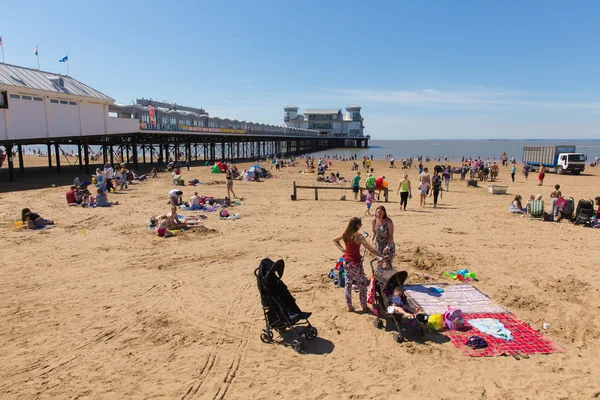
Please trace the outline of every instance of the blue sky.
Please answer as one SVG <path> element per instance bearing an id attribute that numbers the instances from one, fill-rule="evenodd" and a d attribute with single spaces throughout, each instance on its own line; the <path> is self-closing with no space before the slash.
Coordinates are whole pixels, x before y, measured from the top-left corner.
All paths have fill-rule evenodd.
<path id="1" fill-rule="evenodd" d="M 0 13 L 0 33 L 3 37 L 6 62 L 31 67 L 38 66 L 33 50 L 38 44 L 42 70 L 66 73 L 66 67 L 57 61 L 68 53 L 70 75 L 126 104 L 139 96 L 205 108 L 211 115 L 282 125 L 283 106 L 292 103 L 304 108 L 342 108 L 351 103 L 361 104 L 367 132 L 375 139 L 474 138 L 599 138 L 600 119 L 599 1 L 457 1 L 306 1 L 298 2 L 264 1 L 102 1 L 25 1 L 4 3 Z"/>

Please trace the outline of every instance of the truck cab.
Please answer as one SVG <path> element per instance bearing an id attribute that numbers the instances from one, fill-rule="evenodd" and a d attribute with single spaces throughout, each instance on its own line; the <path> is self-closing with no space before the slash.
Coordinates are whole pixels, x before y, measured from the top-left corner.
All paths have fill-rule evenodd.
<path id="1" fill-rule="evenodd" d="M 584 171 L 587 158 L 587 156 L 583 154 L 579 153 L 560 153 L 557 158 L 556 166 L 555 166 L 557 174 L 561 174 L 565 172 L 570 172 L 577 175 Z"/>

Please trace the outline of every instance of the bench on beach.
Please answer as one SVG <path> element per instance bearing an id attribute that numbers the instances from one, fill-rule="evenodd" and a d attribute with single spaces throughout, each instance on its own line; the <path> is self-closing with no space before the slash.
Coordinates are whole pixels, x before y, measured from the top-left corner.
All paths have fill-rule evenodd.
<path id="1" fill-rule="evenodd" d="M 352 187 L 344 186 L 333 186 L 301 185 L 297 185 L 295 180 L 293 182 L 293 192 L 291 196 L 291 200 L 297 200 L 297 189 L 314 189 L 315 196 L 315 200 L 318 200 L 318 190 L 347 190 L 352 191 Z M 379 190 L 383 191 L 384 195 L 384 199 L 387 204 L 388 198 L 389 189 L 385 187 L 381 189 L 373 189 L 375 190 Z M 358 187 L 362 194 L 362 190 L 369 190 L 365 187 Z"/>

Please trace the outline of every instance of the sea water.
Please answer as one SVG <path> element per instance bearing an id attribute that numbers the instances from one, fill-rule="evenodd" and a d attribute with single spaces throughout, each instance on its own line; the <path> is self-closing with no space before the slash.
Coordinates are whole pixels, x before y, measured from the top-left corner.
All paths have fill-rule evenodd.
<path id="1" fill-rule="evenodd" d="M 541 139 L 539 140 L 369 140 L 369 148 L 340 148 L 317 152 L 310 154 L 316 157 L 335 154 L 349 157 L 356 154 L 360 158 L 371 155 L 376 159 L 385 159 L 389 153 L 394 159 L 417 157 L 443 158 L 447 156 L 449 161 L 460 161 L 462 157 L 480 158 L 493 160 L 494 158 L 499 160 L 505 152 L 507 157 L 515 157 L 517 161 L 521 161 L 524 146 L 540 146 L 575 145 L 577 151 L 587 155 L 588 163 L 593 161 L 595 157 L 600 157 L 600 140 L 568 140 L 562 141 Z"/>

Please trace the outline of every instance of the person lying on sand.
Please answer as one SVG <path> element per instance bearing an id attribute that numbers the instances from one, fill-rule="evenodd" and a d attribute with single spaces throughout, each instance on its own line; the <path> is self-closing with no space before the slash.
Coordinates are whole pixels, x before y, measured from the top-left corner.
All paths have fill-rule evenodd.
<path id="1" fill-rule="evenodd" d="M 160 217 L 159 216 L 159 221 L 156 227 L 156 232 L 159 237 L 165 237 L 165 238 L 174 236 L 174 233 L 170 230 L 168 228 L 168 222 L 167 217 L 168 216 L 164 215 Z"/>
<path id="2" fill-rule="evenodd" d="M 23 227 L 26 229 L 39 229 L 43 228 L 47 225 L 53 225 L 54 221 L 42 218 L 39 214 L 33 212 L 28 208 L 23 208 L 22 211 L 22 217 Z"/>

